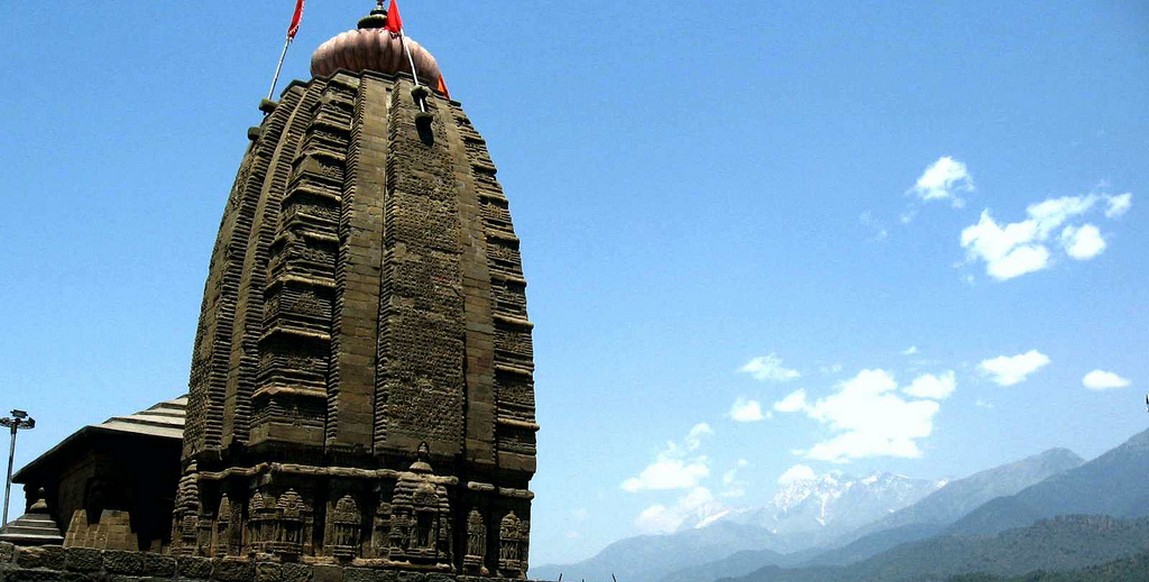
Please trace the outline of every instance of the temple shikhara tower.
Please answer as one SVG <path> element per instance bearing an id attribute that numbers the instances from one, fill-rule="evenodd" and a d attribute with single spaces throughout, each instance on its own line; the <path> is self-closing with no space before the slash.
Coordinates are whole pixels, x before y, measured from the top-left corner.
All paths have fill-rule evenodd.
<path id="1" fill-rule="evenodd" d="M 264 101 L 264 122 L 249 132 L 251 140 L 225 208 L 210 265 L 195 342 L 171 541 L 172 554 L 193 556 L 260 556 L 287 561 L 347 563 L 516 578 L 527 570 L 531 493 L 527 487 L 537 465 L 532 343 L 517 236 L 484 141 L 458 104 L 434 90 L 441 75 L 434 57 L 415 42 L 386 30 L 386 14 L 377 9 L 353 30 L 334 37 L 313 53 L 310 81 L 290 83 L 277 102 Z"/>

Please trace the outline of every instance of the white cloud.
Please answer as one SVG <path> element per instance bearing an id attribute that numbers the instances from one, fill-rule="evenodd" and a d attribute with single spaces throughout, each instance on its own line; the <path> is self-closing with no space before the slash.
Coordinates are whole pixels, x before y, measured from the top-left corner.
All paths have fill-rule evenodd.
<path id="1" fill-rule="evenodd" d="M 833 363 L 835 364 L 825 365 L 820 367 L 819 372 L 824 375 L 834 375 L 839 373 L 843 368 L 842 364 L 838 363 Z"/>
<path id="2" fill-rule="evenodd" d="M 1082 382 L 1085 387 L 1092 390 L 1101 390 L 1121 388 L 1127 387 L 1131 384 L 1130 380 L 1122 377 L 1115 373 L 1101 370 L 1093 370 L 1084 376 Z"/>
<path id="3" fill-rule="evenodd" d="M 907 356 L 914 355 L 920 352 L 916 346 L 911 346 L 900 353 Z"/>
<path id="4" fill-rule="evenodd" d="M 1032 350 L 1026 353 L 1013 356 L 1000 356 L 995 358 L 984 360 L 978 364 L 978 370 L 1000 386 L 1011 386 L 1025 381 L 1027 377 L 1050 363 L 1049 357 L 1036 350 Z"/>
<path id="5" fill-rule="evenodd" d="M 785 368 L 782 364 L 782 360 L 773 353 L 771 354 L 754 358 L 741 367 L 739 371 L 751 374 L 756 379 L 760 381 L 783 382 L 791 381 L 802 376 L 797 370 Z"/>
<path id="6" fill-rule="evenodd" d="M 995 408 L 993 404 L 980 398 L 975 401 L 975 406 L 982 408 L 990 409 Z"/>
<path id="7" fill-rule="evenodd" d="M 807 407 L 806 392 L 803 388 L 791 393 L 773 405 L 773 410 L 784 413 L 791 413 L 801 411 Z"/>
<path id="8" fill-rule="evenodd" d="M 667 534 L 672 533 L 678 529 L 684 520 L 682 516 L 678 515 L 662 504 L 655 504 L 643 510 L 635 520 L 635 524 L 641 532 L 649 534 Z"/>
<path id="9" fill-rule="evenodd" d="M 797 464 L 788 469 L 778 478 L 777 483 L 782 486 L 785 486 L 798 481 L 812 480 L 816 478 L 816 473 L 811 467 L 801 464 Z"/>
<path id="10" fill-rule="evenodd" d="M 1021 221 L 1002 225 L 995 221 L 988 209 L 982 212 L 978 223 L 961 230 L 960 244 L 966 250 L 968 262 L 984 261 L 987 275 L 999 280 L 1005 280 L 1045 269 L 1054 263 L 1049 243 L 1054 242 L 1054 233 L 1060 231 L 1059 243 L 1068 256 L 1078 260 L 1091 259 L 1104 250 L 1106 244 L 1099 229 L 1091 224 L 1069 224 L 1089 212 L 1101 201 L 1107 204 L 1105 215 L 1110 218 L 1119 216 L 1131 206 L 1132 195 L 1089 194 L 1048 199 L 1026 207 L 1027 218 Z"/>
<path id="11" fill-rule="evenodd" d="M 966 249 L 970 260 L 985 260 L 987 274 L 999 280 L 1005 280 L 1046 268 L 1049 264 L 1050 253 L 1044 246 L 1032 243 L 1037 237 L 1036 224 L 1032 221 L 1009 224 L 1004 227 L 999 226 L 990 215 L 988 209 L 982 212 L 978 224 L 963 229 L 961 236 L 961 246 Z"/>
<path id="12" fill-rule="evenodd" d="M 938 375 L 922 374 L 915 378 L 908 387 L 903 388 L 903 393 L 917 398 L 943 400 L 949 397 L 956 390 L 956 381 L 955 372 L 951 370 Z"/>
<path id="13" fill-rule="evenodd" d="M 656 461 L 649 465 L 636 477 L 629 478 L 620 485 L 625 491 L 632 492 L 647 490 L 661 490 L 684 489 L 696 486 L 700 480 L 708 476 L 710 471 L 705 459 L 688 462 L 680 459 L 664 459 Z"/>
<path id="14" fill-rule="evenodd" d="M 701 445 L 702 438 L 706 436 L 710 436 L 715 433 L 708 423 L 703 422 L 695 425 L 691 428 L 684 440 L 684 442 L 688 451 L 696 451 Z"/>
<path id="15" fill-rule="evenodd" d="M 702 438 L 714 434 L 713 429 L 706 423 L 700 423 L 693 426 L 680 445 L 669 441 L 665 448 L 657 454 L 655 460 L 645 468 L 638 476 L 627 479 L 620 485 L 622 489 L 631 493 L 649 490 L 691 489 L 697 486 L 699 482 L 710 475 L 709 461 L 706 456 L 694 454 L 701 446 Z"/>
<path id="16" fill-rule="evenodd" d="M 731 498 L 741 497 L 745 495 L 745 489 L 748 484 L 747 482 L 738 478 L 739 471 L 750 464 L 746 459 L 739 459 L 734 467 L 723 473 L 722 482 L 724 488 L 721 494 L 722 497 Z"/>
<path id="17" fill-rule="evenodd" d="M 1106 248 L 1106 244 L 1098 228 L 1091 224 L 1086 224 L 1080 227 L 1068 226 L 1062 231 L 1061 238 L 1062 245 L 1069 256 L 1078 260 L 1086 260 L 1094 258 Z"/>
<path id="18" fill-rule="evenodd" d="M 1126 193 L 1119 195 L 1107 197 L 1107 207 L 1105 212 L 1105 216 L 1110 219 L 1122 216 L 1130 209 L 1132 202 L 1132 193 Z"/>
<path id="19" fill-rule="evenodd" d="M 635 525 L 644 534 L 666 534 L 675 532 L 685 525 L 699 524 L 726 511 L 725 507 L 715 499 L 711 491 L 704 487 L 696 487 L 677 500 L 673 506 L 655 504 L 643 510 L 635 520 Z"/>
<path id="20" fill-rule="evenodd" d="M 922 456 L 917 441 L 932 434 L 933 418 L 940 409 L 940 403 L 930 400 L 906 400 L 897 394 L 898 385 L 890 373 L 880 369 L 860 371 L 855 377 L 838 384 L 836 392 L 807 406 L 803 411 L 811 418 L 820 422 L 836 434 L 831 439 L 817 444 L 804 453 L 807 458 L 844 464 L 853 459 L 886 456 L 916 458 Z"/>
<path id="21" fill-rule="evenodd" d="M 950 200 L 952 205 L 957 209 L 965 205 L 961 193 L 975 191 L 972 179 L 965 164 L 948 156 L 943 156 L 926 168 L 910 191 L 923 201 L 940 200 Z"/>
<path id="22" fill-rule="evenodd" d="M 739 397 L 732 406 L 731 410 L 728 414 L 731 419 L 737 422 L 755 422 L 763 420 L 765 418 L 762 412 L 761 405 L 757 400 L 749 400 Z"/>

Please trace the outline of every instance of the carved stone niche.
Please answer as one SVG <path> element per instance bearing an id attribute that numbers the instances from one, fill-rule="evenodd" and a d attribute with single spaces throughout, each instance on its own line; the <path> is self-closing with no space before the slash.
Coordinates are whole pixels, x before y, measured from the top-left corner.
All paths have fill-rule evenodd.
<path id="1" fill-rule="evenodd" d="M 339 499 L 334 505 L 334 509 L 329 515 L 329 530 L 327 546 L 334 557 L 343 560 L 351 560 L 359 556 L 360 544 L 361 516 L 358 505 L 352 496 L 348 494 Z"/>
<path id="2" fill-rule="evenodd" d="M 481 513 L 477 510 L 472 510 L 468 516 L 467 525 L 467 544 L 466 553 L 463 560 L 463 565 L 467 574 L 488 575 L 489 571 L 484 563 L 486 552 L 486 523 Z"/>
<path id="3" fill-rule="evenodd" d="M 390 553 L 392 526 L 392 508 L 389 502 L 380 502 L 374 516 L 373 531 L 371 546 L 372 557 L 387 559 Z"/>
<path id="4" fill-rule="evenodd" d="M 450 568 L 452 559 L 449 498 L 446 488 L 434 474 L 428 461 L 429 451 L 425 443 L 419 447 L 419 460 L 412 464 L 409 470 L 399 474 L 391 504 L 390 559 L 394 561 L 404 561 L 416 565 L 438 565 Z"/>
<path id="5" fill-rule="evenodd" d="M 232 514 L 233 510 L 228 494 L 224 493 L 221 497 L 215 520 L 212 542 L 211 556 L 234 555 L 238 550 L 233 548 L 233 533 L 232 524 L 234 523 Z"/>
<path id="6" fill-rule="evenodd" d="M 273 549 L 274 553 L 282 558 L 291 559 L 296 558 L 303 553 L 306 538 L 305 532 L 308 528 L 311 516 L 311 510 L 298 493 L 289 488 L 280 498 L 276 506 L 278 522 L 278 539 Z"/>
<path id="7" fill-rule="evenodd" d="M 192 556 L 199 554 L 201 549 L 199 530 L 200 498 L 199 493 L 197 464 L 193 461 L 179 481 L 175 506 L 173 513 L 173 527 L 172 536 L 173 546 L 172 553 L 177 555 Z"/>
<path id="8" fill-rule="evenodd" d="M 512 510 L 500 521 L 499 558 L 499 566 L 500 574 L 509 578 L 519 578 L 524 574 L 525 566 L 524 553 L 524 523 Z"/>
<path id="9" fill-rule="evenodd" d="M 278 525 L 276 503 L 274 496 L 256 490 L 252 495 L 248 503 L 248 552 L 256 552 L 271 553 L 273 543 L 278 537 Z"/>

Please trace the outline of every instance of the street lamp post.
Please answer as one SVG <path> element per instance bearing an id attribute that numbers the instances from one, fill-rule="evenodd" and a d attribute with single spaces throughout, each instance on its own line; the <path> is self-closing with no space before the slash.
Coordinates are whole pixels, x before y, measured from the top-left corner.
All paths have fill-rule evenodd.
<path id="1" fill-rule="evenodd" d="M 0 528 L 8 523 L 9 504 L 17 431 L 24 429 L 31 429 L 35 427 L 35 420 L 29 416 L 26 411 L 16 409 L 10 412 L 10 417 L 0 418 L 0 426 L 9 427 L 11 435 L 7 469 L 3 510 L 3 516 L 0 524 Z"/>

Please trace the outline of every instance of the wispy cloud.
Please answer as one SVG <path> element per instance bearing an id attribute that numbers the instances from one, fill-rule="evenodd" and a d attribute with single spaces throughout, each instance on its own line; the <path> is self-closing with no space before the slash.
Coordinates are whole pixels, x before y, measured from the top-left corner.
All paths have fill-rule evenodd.
<path id="1" fill-rule="evenodd" d="M 812 480 L 816 478 L 816 472 L 810 467 L 803 464 L 798 464 L 789 468 L 778 478 L 777 483 L 782 486 L 785 486 L 795 482 Z"/>
<path id="2" fill-rule="evenodd" d="M 962 195 L 975 190 L 972 178 L 965 164 L 949 156 L 943 156 L 927 167 L 910 190 L 919 199 L 926 202 L 937 200 L 947 200 L 956 208 L 964 207 L 965 201 Z"/>
<path id="3" fill-rule="evenodd" d="M 765 419 L 762 411 L 760 402 L 756 400 L 749 400 L 741 397 L 736 400 L 728 414 L 730 418 L 736 422 L 740 422 L 744 423 L 761 421 Z"/>
<path id="4" fill-rule="evenodd" d="M 644 509 L 634 521 L 638 530 L 647 534 L 667 534 L 680 530 L 684 525 L 701 523 L 726 511 L 722 503 L 716 500 L 712 492 L 704 487 L 695 487 L 683 496 L 679 497 L 673 505 L 655 504 Z"/>
<path id="5" fill-rule="evenodd" d="M 978 365 L 978 370 L 1000 386 L 1011 386 L 1025 381 L 1029 376 L 1050 363 L 1050 358 L 1035 349 L 1026 353 L 1010 356 L 1000 356 L 982 361 Z"/>
<path id="6" fill-rule="evenodd" d="M 803 388 L 791 393 L 782 399 L 774 403 L 773 408 L 774 411 L 785 413 L 791 413 L 803 410 L 807 407 L 806 392 Z"/>
<path id="7" fill-rule="evenodd" d="M 774 353 L 765 356 L 755 357 L 741 367 L 738 371 L 751 374 L 758 381 L 777 382 L 787 382 L 801 377 L 801 373 L 794 369 L 785 368 L 781 359 Z"/>
<path id="8" fill-rule="evenodd" d="M 650 464 L 637 476 L 625 480 L 621 485 L 622 489 L 631 493 L 647 490 L 663 490 L 686 489 L 697 487 L 700 481 L 710 475 L 709 461 L 705 455 L 698 454 L 702 439 L 713 434 L 713 429 L 706 423 L 699 423 L 692 428 L 681 443 L 669 442 Z"/>
<path id="9" fill-rule="evenodd" d="M 1107 207 L 1105 213 L 1106 218 L 1112 219 L 1122 216 L 1131 208 L 1132 200 L 1132 193 L 1126 193 L 1108 197 L 1107 202 Z"/>
<path id="10" fill-rule="evenodd" d="M 738 459 L 734 467 L 724 472 L 722 478 L 723 490 L 720 496 L 728 498 L 735 498 L 744 496 L 748 484 L 745 480 L 739 479 L 739 472 L 743 469 L 749 466 L 749 461 L 745 459 Z"/>
<path id="11" fill-rule="evenodd" d="M 970 262 L 984 261 L 987 274 L 997 280 L 1006 280 L 1048 268 L 1054 261 L 1053 251 L 1058 247 L 1068 256 L 1077 260 L 1087 260 L 1098 256 L 1107 246 L 1100 229 L 1092 224 L 1071 224 L 1089 212 L 1101 201 L 1108 205 L 1104 215 L 1111 218 L 1119 216 L 1128 210 L 1132 202 L 1132 193 L 1116 196 L 1105 194 L 1091 194 L 1048 199 L 1027 207 L 1025 220 L 1000 225 L 987 209 L 982 212 L 978 223 L 962 230 L 960 240 Z"/>
<path id="12" fill-rule="evenodd" d="M 906 356 L 914 355 L 919 353 L 919 349 L 915 346 L 911 346 L 900 353 Z"/>
<path id="13" fill-rule="evenodd" d="M 887 239 L 889 235 L 888 229 L 880 222 L 874 218 L 871 212 L 865 211 L 859 217 L 859 222 L 865 227 L 872 232 L 872 240 L 877 241 L 881 241 Z"/>
<path id="14" fill-rule="evenodd" d="M 1084 376 L 1082 382 L 1086 388 L 1097 391 L 1102 390 L 1122 388 L 1127 387 L 1131 384 L 1130 380 L 1124 378 L 1113 372 L 1098 370 L 1093 370 Z"/>

